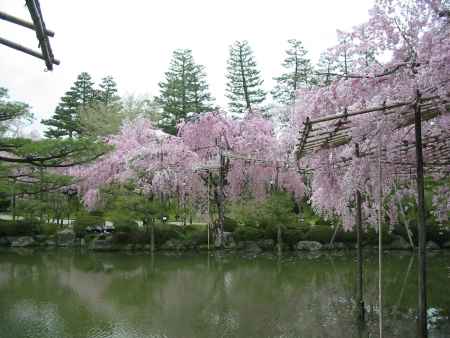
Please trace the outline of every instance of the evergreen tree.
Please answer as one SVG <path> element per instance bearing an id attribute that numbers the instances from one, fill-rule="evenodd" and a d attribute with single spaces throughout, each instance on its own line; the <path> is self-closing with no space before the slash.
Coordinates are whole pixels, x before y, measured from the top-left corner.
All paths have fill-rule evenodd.
<path id="1" fill-rule="evenodd" d="M 94 83 L 92 82 L 91 77 L 88 73 L 84 72 L 79 75 L 69 91 L 67 91 L 56 108 L 53 117 L 46 120 L 42 120 L 42 123 L 50 127 L 45 133 L 46 137 L 51 138 L 58 138 L 66 136 L 71 138 L 82 133 L 82 129 L 80 123 L 80 110 L 86 109 L 94 102 L 95 96 L 95 92 L 93 87 Z"/>
<path id="2" fill-rule="evenodd" d="M 100 86 L 99 84 L 100 89 L 97 94 L 97 99 L 102 103 L 107 106 L 112 105 L 116 105 L 120 101 L 120 97 L 117 94 L 118 90 L 117 89 L 117 85 L 115 81 L 112 76 L 105 76 L 101 81 Z"/>
<path id="3" fill-rule="evenodd" d="M 195 67 L 191 83 L 192 93 L 190 93 L 190 106 L 191 104 L 190 112 L 199 113 L 210 111 L 212 110 L 212 98 L 209 92 L 209 87 L 206 80 L 206 74 L 204 70 L 204 66 L 199 65 L 195 65 Z"/>
<path id="4" fill-rule="evenodd" d="M 227 86 L 227 96 L 230 101 L 229 104 L 231 111 L 239 113 L 243 113 L 245 111 L 251 111 L 257 105 L 263 102 L 266 94 L 261 87 L 263 82 L 251 49 L 247 41 L 236 41 L 230 48 L 230 52 L 227 69 L 227 77 L 228 81 Z"/>
<path id="5" fill-rule="evenodd" d="M 318 85 L 323 86 L 327 86 L 331 84 L 331 82 L 337 77 L 334 75 L 338 70 L 339 64 L 335 62 L 332 56 L 330 56 L 328 52 L 323 52 L 320 56 L 319 61 L 317 65 L 317 70 L 316 81 Z"/>
<path id="6" fill-rule="evenodd" d="M 314 84 L 313 68 L 310 60 L 307 56 L 308 53 L 304 47 L 301 41 L 293 39 L 288 40 L 289 48 L 286 52 L 287 55 L 282 65 L 287 71 L 280 76 L 273 79 L 277 81 L 277 83 L 274 89 L 271 93 L 275 101 L 284 104 L 294 104 L 295 102 L 296 91 L 301 88 L 307 88 Z"/>
<path id="7" fill-rule="evenodd" d="M 168 70 L 165 74 L 165 80 L 159 83 L 160 89 L 160 95 L 157 99 L 157 103 L 160 104 L 163 110 L 160 122 L 160 126 L 167 132 L 172 134 L 176 134 L 176 125 L 180 119 L 187 117 L 189 113 L 199 113 L 211 110 L 211 97 L 209 93 L 204 67 L 196 64 L 195 63 L 190 49 L 179 49 L 174 51 L 172 59 Z"/>

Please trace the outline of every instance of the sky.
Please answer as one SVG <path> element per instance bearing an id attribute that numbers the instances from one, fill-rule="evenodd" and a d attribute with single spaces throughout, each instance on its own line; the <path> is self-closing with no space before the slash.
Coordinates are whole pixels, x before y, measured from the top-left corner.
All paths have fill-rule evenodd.
<path id="1" fill-rule="evenodd" d="M 169 64 L 173 50 L 180 48 L 192 49 L 195 61 L 205 66 L 210 89 L 218 104 L 226 109 L 225 85 L 226 64 L 229 53 L 229 46 L 236 40 L 249 40 L 264 81 L 265 90 L 270 91 L 274 84 L 273 77 L 280 75 L 282 71 L 281 63 L 284 58 L 288 39 L 296 38 L 302 41 L 315 63 L 321 52 L 336 43 L 336 29 L 346 30 L 367 20 L 373 0 L 270 0 L 127 0 L 39 0 L 47 28 L 55 32 L 55 37 L 50 40 L 55 57 L 61 61 L 60 66 L 55 66 L 53 72 L 47 72 L 43 61 L 4 46 L 0 44 L 0 87 L 6 87 L 12 99 L 23 101 L 31 105 L 37 121 L 51 116 L 60 98 L 69 88 L 80 72 L 87 71 L 97 83 L 105 75 L 112 75 L 118 84 L 120 95 L 158 95 L 158 84 L 163 78 Z M 0 36 L 34 49 L 38 49 L 36 37 L 31 30 L 0 20 Z M 0 0 L 0 11 L 31 21 L 24 1 L 12 0 Z"/>

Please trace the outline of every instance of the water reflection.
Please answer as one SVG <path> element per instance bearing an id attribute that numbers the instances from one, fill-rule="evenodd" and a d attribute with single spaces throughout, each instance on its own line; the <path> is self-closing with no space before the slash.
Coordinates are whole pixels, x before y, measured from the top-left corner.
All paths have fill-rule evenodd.
<path id="1" fill-rule="evenodd" d="M 10 338 L 31 337 L 181 337 L 374 337 L 378 336 L 377 273 L 376 256 L 367 256 L 365 263 L 365 299 L 367 315 L 367 325 L 357 325 L 354 314 L 355 300 L 355 264 L 353 254 L 294 255 L 281 258 L 270 255 L 254 257 L 239 257 L 229 254 L 203 255 L 160 255 L 90 254 L 64 250 L 36 252 L 0 252 L 0 337 Z M 386 337 L 415 337 L 416 277 L 416 261 L 410 254 L 390 254 L 385 256 L 384 285 L 385 290 L 384 320 Z M 450 252 L 433 255 L 429 259 L 429 310 L 431 337 L 450 337 L 449 313 L 450 295 L 448 268 L 450 264 Z"/>

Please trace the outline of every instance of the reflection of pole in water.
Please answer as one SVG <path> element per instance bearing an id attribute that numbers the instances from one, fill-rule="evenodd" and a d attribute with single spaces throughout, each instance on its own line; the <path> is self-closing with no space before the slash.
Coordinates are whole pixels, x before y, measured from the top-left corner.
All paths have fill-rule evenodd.
<path id="1" fill-rule="evenodd" d="M 401 289 L 397 303 L 394 308 L 394 312 L 397 312 L 399 307 L 400 307 L 401 301 L 403 297 L 404 292 L 410 272 L 411 269 L 414 261 L 414 255 L 411 255 L 409 261 L 409 262 L 404 279 L 402 285 Z"/>

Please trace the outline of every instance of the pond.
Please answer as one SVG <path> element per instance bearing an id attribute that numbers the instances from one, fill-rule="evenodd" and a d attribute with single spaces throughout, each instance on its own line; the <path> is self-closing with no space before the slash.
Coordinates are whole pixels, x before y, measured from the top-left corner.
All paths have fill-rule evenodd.
<path id="1" fill-rule="evenodd" d="M 85 337 L 99 338 L 114 337 L 164 337 L 173 338 L 208 337 L 378 337 L 377 254 L 365 254 L 365 294 L 367 321 L 365 326 L 357 325 L 353 311 L 356 279 L 354 252 L 289 255 L 280 259 L 273 255 L 244 256 L 236 254 L 165 254 L 87 253 L 69 250 L 29 251 L 0 251 L 0 338 Z M 416 258 L 409 253 L 388 252 L 384 256 L 384 315 L 385 337 L 416 337 L 415 315 L 417 287 Z M 450 251 L 429 253 L 428 279 L 430 337 L 450 337 Z"/>

